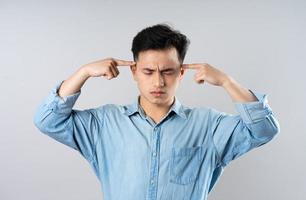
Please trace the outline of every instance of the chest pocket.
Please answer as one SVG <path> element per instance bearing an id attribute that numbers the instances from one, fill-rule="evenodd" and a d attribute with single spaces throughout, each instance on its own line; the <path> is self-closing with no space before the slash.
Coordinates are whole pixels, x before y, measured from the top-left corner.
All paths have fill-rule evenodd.
<path id="1" fill-rule="evenodd" d="M 201 153 L 201 147 L 200 146 L 198 147 L 189 147 L 177 148 L 173 148 L 171 154 L 169 166 L 170 174 L 170 182 L 184 185 L 187 184 L 194 182 L 197 178 L 200 167 Z"/>

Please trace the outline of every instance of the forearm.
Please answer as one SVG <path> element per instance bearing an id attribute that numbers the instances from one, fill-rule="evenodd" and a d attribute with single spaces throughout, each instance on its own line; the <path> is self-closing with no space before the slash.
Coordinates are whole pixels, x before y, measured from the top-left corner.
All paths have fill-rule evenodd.
<path id="1" fill-rule="evenodd" d="M 247 102 L 258 101 L 258 99 L 247 89 L 243 87 L 236 81 L 233 78 L 229 77 L 228 77 L 224 83 L 223 82 L 222 86 L 227 92 L 230 96 L 234 102 Z"/>
<path id="2" fill-rule="evenodd" d="M 61 97 L 65 97 L 76 93 L 77 91 L 78 93 L 86 81 L 89 77 L 88 72 L 87 74 L 86 70 L 82 67 L 76 71 L 73 75 L 63 82 L 58 92 L 58 95 Z"/>

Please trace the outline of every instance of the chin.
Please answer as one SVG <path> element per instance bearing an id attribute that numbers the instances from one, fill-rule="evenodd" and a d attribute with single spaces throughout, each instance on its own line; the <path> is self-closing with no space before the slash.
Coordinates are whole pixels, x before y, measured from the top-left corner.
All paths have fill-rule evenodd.
<path id="1" fill-rule="evenodd" d="M 168 95 L 166 93 L 158 97 L 153 96 L 150 92 L 149 95 L 150 98 L 146 98 L 152 103 L 159 104 L 163 104 L 168 103 L 166 102 L 170 99 L 168 99 Z"/>

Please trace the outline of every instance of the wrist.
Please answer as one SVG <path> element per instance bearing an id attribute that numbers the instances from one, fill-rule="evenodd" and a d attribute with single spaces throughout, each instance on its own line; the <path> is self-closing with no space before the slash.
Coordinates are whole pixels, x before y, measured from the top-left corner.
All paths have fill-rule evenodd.
<path id="1" fill-rule="evenodd" d="M 226 88 L 235 82 L 235 80 L 231 77 L 227 75 L 224 79 L 221 86 L 224 88 Z"/>
<path id="2" fill-rule="evenodd" d="M 85 79 L 91 78 L 90 77 L 90 75 L 86 67 L 84 66 L 82 66 L 78 71 L 78 72 L 82 78 L 83 77 Z"/>

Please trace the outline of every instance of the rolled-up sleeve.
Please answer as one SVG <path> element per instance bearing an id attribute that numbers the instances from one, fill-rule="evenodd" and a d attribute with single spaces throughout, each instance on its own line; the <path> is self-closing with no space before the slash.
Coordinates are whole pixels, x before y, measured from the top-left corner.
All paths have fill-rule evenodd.
<path id="1" fill-rule="evenodd" d="M 227 165 L 229 162 L 235 159 L 254 148 L 262 145 L 270 141 L 276 134 L 280 132 L 280 126 L 273 113 L 272 110 L 268 104 L 267 95 L 248 90 L 255 95 L 258 101 L 243 103 L 235 103 L 235 107 L 238 112 L 238 115 L 229 114 L 212 109 L 210 110 L 211 130 L 213 141 L 220 159 L 220 164 L 223 166 Z"/>
<path id="2" fill-rule="evenodd" d="M 92 109 L 80 110 L 72 109 L 81 92 L 81 91 L 63 98 L 58 95 L 58 91 L 63 81 L 59 81 L 49 94 L 42 102 L 37 109 L 34 116 L 34 123 L 37 128 L 43 133 L 51 137 L 59 142 L 64 144 L 78 151 L 90 162 L 94 161 L 95 157 L 95 144 L 98 139 L 100 131 L 101 125 L 101 113 L 98 114 L 97 109 Z"/>

